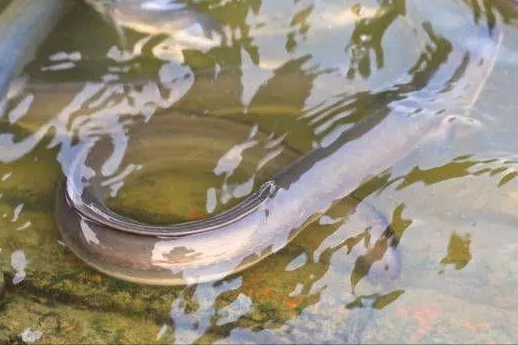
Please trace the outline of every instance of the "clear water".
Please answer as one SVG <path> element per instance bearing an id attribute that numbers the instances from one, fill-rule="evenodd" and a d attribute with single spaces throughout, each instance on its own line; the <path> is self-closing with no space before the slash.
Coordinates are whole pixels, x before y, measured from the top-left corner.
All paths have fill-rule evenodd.
<path id="1" fill-rule="evenodd" d="M 8 342 L 71 343 L 424 343 L 436 342 L 516 343 L 517 339 L 516 289 L 518 241 L 514 203 L 518 197 L 515 175 L 518 161 L 514 111 L 518 105 L 514 92 L 518 73 L 515 43 L 518 39 L 512 0 L 487 2 L 413 0 L 359 3 L 343 1 L 211 1 L 194 3 L 221 23 L 227 41 L 211 49 L 185 49 L 181 55 L 154 51 L 167 37 L 146 38 L 144 34 L 125 29 L 125 54 L 116 30 L 82 1 L 57 26 L 26 70 L 27 83 L 2 111 L 0 125 L 0 266 L 4 277 L 0 303 L 0 339 Z M 267 178 L 301 154 L 333 140 L 335 135 L 393 101 L 384 92 L 407 78 L 423 53 L 430 58 L 425 63 L 446 66 L 452 62 L 442 62 L 450 43 L 454 52 L 466 43 L 464 38 L 489 16 L 503 32 L 503 42 L 492 73 L 468 115 L 471 119 L 424 138 L 417 146 L 409 146 L 402 160 L 387 163 L 391 168 L 359 185 L 353 197 L 385 214 L 398 238 L 399 269 L 390 280 L 377 279 L 375 274 L 357 277 L 368 220 L 339 220 L 350 211 L 350 201 L 339 205 L 305 229 L 285 248 L 248 269 L 218 282 L 179 287 L 152 287 L 119 281 L 92 270 L 65 248 L 53 218 L 56 186 L 80 148 L 100 136 L 113 137 L 112 176 L 122 173 L 118 158 L 132 153 L 120 139 L 136 140 L 132 133 L 146 120 L 178 110 L 228 121 L 223 129 L 205 128 L 203 120 L 191 140 L 173 145 L 165 159 L 148 173 L 128 179 L 109 204 L 117 211 L 149 223 L 199 218 L 237 202 Z M 271 152 L 267 143 L 277 140 L 284 150 L 273 162 L 256 172 L 257 161 Z M 243 148 L 243 161 L 222 158 L 229 150 Z M 174 171 L 163 162 L 197 155 L 200 161 L 175 163 Z M 365 157 L 383 159 L 372 146 L 366 146 Z M 218 148 L 221 154 L 203 156 L 204 148 Z M 214 169 L 226 162 L 226 174 L 216 175 Z M 394 132 L 394 141 L 406 134 Z"/>

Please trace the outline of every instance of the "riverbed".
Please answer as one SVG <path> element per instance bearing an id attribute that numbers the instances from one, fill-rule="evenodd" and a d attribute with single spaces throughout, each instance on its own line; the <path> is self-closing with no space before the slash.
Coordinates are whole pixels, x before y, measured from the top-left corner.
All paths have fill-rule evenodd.
<path id="1" fill-rule="evenodd" d="M 513 281 L 518 280 L 518 227 L 516 220 L 518 153 L 515 85 L 518 78 L 518 18 L 510 8 L 518 8 L 514 0 L 488 2 L 407 0 L 354 2 L 325 0 L 283 2 L 262 0 L 226 1 L 216 0 L 193 2 L 220 23 L 226 40 L 210 49 L 186 48 L 180 51 L 163 37 L 152 37 L 126 28 L 124 46 L 114 27 L 83 1 L 66 14 L 13 85 L 13 96 L 0 110 L 0 266 L 3 276 L 0 298 L 0 340 L 9 343 L 360 343 L 516 343 L 518 336 L 517 290 Z M 245 270 L 214 282 L 170 287 L 157 287 L 121 281 L 92 269 L 67 249 L 55 221 L 56 189 L 75 154 L 99 136 L 112 138 L 113 154 L 103 170 L 112 195 L 107 204 L 115 211 L 143 222 L 159 224 L 199 219 L 234 206 L 282 168 L 307 152 L 331 145 L 341 133 L 364 122 L 381 109 L 401 107 L 411 113 L 434 106 L 417 102 L 397 103 L 407 95 L 437 92 L 439 100 L 450 91 L 434 91 L 432 80 L 444 80 L 444 74 L 462 70 L 463 55 L 490 39 L 500 45 L 486 79 L 460 73 L 457 82 L 474 81 L 482 87 L 477 97 L 452 97 L 438 107 L 454 117 L 406 149 L 380 173 L 366 174 L 350 196 L 334 205 L 283 248 Z M 164 158 L 200 156 L 203 164 L 189 164 L 188 158 L 147 176 L 121 157 L 129 153 L 135 130 L 175 111 L 200 117 L 195 140 L 163 149 Z M 380 147 L 366 146 L 365 157 L 384 159 L 378 154 L 411 132 L 397 132 Z M 360 216 L 360 207 L 371 207 L 386 223 Z M 501 43 L 490 33 L 493 25 L 501 35 Z M 207 126 L 204 117 L 224 125 Z M 203 156 L 204 148 L 220 153 Z"/>

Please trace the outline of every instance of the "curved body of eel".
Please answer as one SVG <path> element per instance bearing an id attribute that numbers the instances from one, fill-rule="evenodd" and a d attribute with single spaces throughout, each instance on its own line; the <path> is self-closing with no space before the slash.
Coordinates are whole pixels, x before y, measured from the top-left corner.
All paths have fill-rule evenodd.
<path id="1" fill-rule="evenodd" d="M 66 245 L 79 257 L 92 267 L 109 275 L 134 282 L 162 285 L 188 284 L 215 280 L 240 271 L 282 248 L 308 224 L 322 215 L 333 205 L 348 195 L 369 178 L 380 174 L 409 153 L 427 134 L 451 122 L 453 111 L 466 110 L 477 98 L 493 67 L 502 37 L 495 29 L 491 36 L 485 26 L 472 37 L 465 38 L 466 49 L 453 49 L 447 57 L 447 62 L 434 67 L 426 84 L 418 86 L 407 82 L 393 88 L 394 100 L 342 134 L 329 145 L 315 149 L 299 159 L 266 182 L 254 193 L 237 206 L 211 218 L 168 226 L 156 226 L 139 223 L 110 211 L 93 185 L 83 188 L 80 179 L 84 174 L 82 163 L 73 165 L 59 191 L 56 210 L 58 223 Z M 89 150 L 80 156 L 93 156 L 97 149 Z"/>

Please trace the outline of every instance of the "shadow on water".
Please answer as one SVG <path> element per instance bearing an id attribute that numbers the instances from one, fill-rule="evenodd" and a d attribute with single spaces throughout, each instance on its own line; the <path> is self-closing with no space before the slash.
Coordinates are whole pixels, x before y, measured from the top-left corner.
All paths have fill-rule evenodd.
<path id="1" fill-rule="evenodd" d="M 171 288 L 134 285 L 105 276 L 89 269 L 62 246 L 53 219 L 53 195 L 60 171 L 80 143 L 103 136 L 132 140 L 132 131 L 153 116 L 167 116 L 177 110 L 228 120 L 250 129 L 256 124 L 263 135 L 282 139 L 282 144 L 300 154 L 317 149 L 324 153 L 291 173 L 301 175 L 322 158 L 372 132 L 398 109 L 409 109 L 414 120 L 466 78 L 471 56 L 429 21 L 413 24 L 418 52 L 414 61 L 403 66 L 387 58 L 393 45 L 398 49 L 409 45 L 386 36 L 396 23 L 409 16 L 405 0 L 382 1 L 375 8 L 339 5 L 330 1 L 329 11 L 344 15 L 342 24 L 320 31 L 322 2 L 294 1 L 288 8 L 290 15 L 275 16 L 276 5 L 282 15 L 286 6 L 254 1 L 199 1 L 194 6 L 211 14 L 222 26 L 226 44 L 204 52 L 187 48 L 184 65 L 152 57 L 151 49 L 162 37 L 155 37 L 143 44 L 142 52 L 124 60 L 106 57 L 109 51 L 120 49 L 117 32 L 93 10 L 81 4 L 57 27 L 26 72 L 32 77 L 24 92 L 12 99 L 13 105 L 5 111 L 0 124 L 1 191 L 0 206 L 2 287 L 0 337 L 9 342 L 34 338 L 43 342 L 273 343 L 286 342 L 349 343 L 394 341 L 423 342 L 440 335 L 450 340 L 466 339 L 461 330 L 429 326 L 433 307 L 421 307 L 429 314 L 404 314 L 427 297 L 433 302 L 444 298 L 441 308 L 449 304 L 448 293 L 473 302 L 480 296 L 483 304 L 501 306 L 515 295 L 494 298 L 495 292 L 465 292 L 479 277 L 473 261 L 484 275 L 488 269 L 477 260 L 477 232 L 454 226 L 439 238 L 419 230 L 423 223 L 416 213 L 430 205 L 397 195 L 384 209 L 389 216 L 369 204 L 378 197 L 389 199 L 392 192 L 413 193 L 414 186 L 440 186 L 444 183 L 488 177 L 497 188 L 511 186 L 517 174 L 512 159 L 460 156 L 442 165 L 422 169 L 415 163 L 401 176 L 386 169 L 373 177 L 367 175 L 351 195 L 337 202 L 318 220 L 302 231 L 288 246 L 253 267 L 218 282 Z M 468 1 L 462 9 L 467 26 L 497 27 L 516 18 L 512 1 Z M 283 47 L 274 68 L 263 67 L 271 58 L 260 55 L 265 44 L 260 33 L 268 27 L 280 28 L 266 42 Z M 205 204 L 194 204 L 191 194 L 206 190 L 192 182 L 180 198 L 206 215 Z M 362 84 L 394 68 L 400 76 L 390 84 Z M 326 62 L 326 51 L 332 56 L 339 45 L 341 66 Z M 129 45 L 142 43 L 144 35 L 127 30 Z M 193 82 L 177 94 L 173 94 L 185 74 Z M 470 95 L 449 98 L 456 111 Z M 432 243 L 428 248 L 413 238 L 418 234 Z M 488 278 L 487 284 L 496 290 L 501 284 Z M 58 84 L 65 89 L 49 92 L 49 86 Z M 472 211 L 486 210 L 487 200 Z M 84 25 L 88 28 L 88 44 L 81 43 L 86 33 Z M 429 295 L 416 289 L 436 289 Z M 445 315 L 445 324 L 458 314 Z M 451 279 L 450 266 L 459 274 Z M 394 141 L 406 133 L 394 132 Z M 57 52 L 68 52 L 61 61 Z M 440 103 L 437 112 L 449 107 Z M 453 57 L 463 55 L 460 64 Z M 29 106 L 23 100 L 34 97 Z M 378 160 L 376 153 L 364 152 Z M 214 167 L 220 157 L 213 157 Z"/>

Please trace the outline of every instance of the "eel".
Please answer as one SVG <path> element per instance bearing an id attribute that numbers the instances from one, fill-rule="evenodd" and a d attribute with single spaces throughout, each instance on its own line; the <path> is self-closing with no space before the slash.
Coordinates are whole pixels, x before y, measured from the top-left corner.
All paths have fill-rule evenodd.
<path id="1" fill-rule="evenodd" d="M 88 166 L 81 163 L 71 164 L 72 170 L 67 173 L 67 181 L 75 183 L 62 183 L 59 188 L 56 209 L 57 220 L 64 241 L 69 249 L 91 266 L 111 276 L 134 282 L 156 285 L 177 285 L 202 281 L 169 274 L 169 269 L 154 265 L 148 256 L 153 251 L 158 239 L 182 238 L 194 240 L 194 233 L 201 235 L 199 245 L 207 247 L 203 250 L 207 255 L 214 246 L 221 246 L 217 229 L 228 228 L 232 223 L 241 219 L 248 222 L 267 195 L 272 184 L 268 181 L 261 185 L 257 191 L 236 206 L 209 219 L 164 226 L 150 226 L 116 213 L 107 206 L 105 198 L 107 193 L 94 176 L 87 185 L 79 186 L 83 169 L 98 168 L 106 161 L 106 157 L 111 148 L 110 139 L 101 138 L 88 156 Z M 124 163 L 141 163 L 147 173 L 173 164 L 206 170 L 207 164 L 213 162 L 215 157 L 221 157 L 225 147 L 250 130 L 250 126 L 223 118 L 185 113 L 179 110 L 167 110 L 163 113 L 157 114 L 150 122 L 130 132 L 130 143 L 125 154 Z M 391 235 L 383 232 L 390 226 L 388 220 L 370 204 L 360 202 L 352 196 L 340 200 L 339 206 L 341 210 L 353 210 L 361 223 L 372 225 L 371 234 L 374 241 Z M 299 159 L 300 153 L 288 147 L 283 147 L 284 158 L 279 161 L 272 161 L 265 176 L 282 169 L 287 162 Z M 391 266 L 391 273 L 398 270 L 399 258 L 396 247 L 389 247 L 386 254 L 381 260 L 381 266 Z M 186 263 L 190 261 L 187 247 L 178 246 L 167 256 Z M 124 232 L 102 225 L 106 218 L 116 222 Z M 194 154 L 176 155 L 169 160 L 165 152 L 194 152 Z M 240 165 L 239 169 L 252 172 L 257 168 L 248 162 L 248 167 Z M 241 242 L 246 233 L 241 229 L 233 241 Z M 252 163 L 260 161 L 261 157 L 252 153 Z M 383 281 L 384 271 L 373 279 Z M 75 195 L 80 197 L 76 204 L 69 198 Z M 76 187 L 80 187 L 82 192 L 76 195 Z M 238 247 L 251 245 L 246 241 Z M 67 187 L 71 188 L 70 193 L 66 192 Z M 85 241 L 90 245 L 84 248 Z M 113 257 L 114 252 L 119 258 Z M 79 211 L 82 206 L 87 207 Z"/>
<path id="2" fill-rule="evenodd" d="M 385 93 L 394 95 L 392 100 L 354 126 L 343 131 L 335 140 L 304 155 L 265 182 L 252 194 L 239 204 L 219 214 L 205 219 L 170 225 L 149 225 L 115 214 L 106 206 L 97 186 L 93 182 L 84 184 L 83 179 L 91 169 L 83 164 L 86 156 L 90 166 L 100 166 L 103 161 L 96 161 L 96 153 L 107 149 L 100 141 L 97 146 L 85 147 L 71 167 L 58 190 L 56 217 L 64 242 L 70 250 L 89 265 L 106 274 L 132 282 L 156 285 L 180 285 L 213 281 L 241 271 L 285 247 L 301 230 L 372 177 L 378 176 L 404 157 L 426 137 L 441 131 L 456 119 L 462 120 L 478 97 L 493 68 L 502 39 L 499 27 L 489 28 L 481 24 L 473 33 L 465 37 L 461 47 L 453 47 L 445 62 L 433 67 L 423 84 L 422 74 L 409 82 L 407 76 Z"/>
<path id="3" fill-rule="evenodd" d="M 124 28 L 152 36 L 163 35 L 170 38 L 154 48 L 172 49 L 168 45 L 175 45 L 176 58 L 182 61 L 181 52 L 184 48 L 206 50 L 220 45 L 224 38 L 222 29 L 217 21 L 209 15 L 183 3 L 175 1 L 157 2 L 153 1 L 133 0 L 116 1 L 110 0 L 85 0 L 89 5 L 103 15 L 106 21 L 114 27 L 117 32 L 123 47 L 127 45 Z"/>

